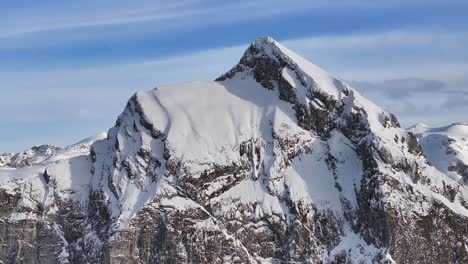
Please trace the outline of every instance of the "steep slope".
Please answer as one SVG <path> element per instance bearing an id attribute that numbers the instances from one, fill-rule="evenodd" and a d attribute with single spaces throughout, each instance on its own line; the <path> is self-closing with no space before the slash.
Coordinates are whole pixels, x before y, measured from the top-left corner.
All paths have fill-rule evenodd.
<path id="1" fill-rule="evenodd" d="M 195 82 L 174 86 L 166 86 L 134 95 L 106 139 L 93 145 L 94 195 L 105 201 L 97 206 L 102 213 L 90 218 L 93 227 L 102 222 L 102 215 L 108 216 L 108 221 L 95 230 L 96 236 L 87 243 L 99 245 L 108 241 L 102 251 L 88 252 L 99 260 L 120 263 L 136 263 L 147 262 L 182 263 L 231 262 L 238 263 L 289 262 L 396 261 L 400 263 L 451 262 L 466 261 L 466 189 L 430 166 L 413 134 L 401 129 L 395 117 L 368 101 L 347 85 L 269 38 L 260 38 L 252 44 L 236 66 L 214 82 Z"/>
<path id="2" fill-rule="evenodd" d="M 171 86 L 161 86 L 146 92 L 137 92 L 130 100 L 106 138 L 93 143 L 89 156 L 80 156 L 82 167 L 75 171 L 70 168 L 63 173 L 50 172 L 60 164 L 71 167 L 76 161 L 69 159 L 47 166 L 47 178 L 41 166 L 36 174 L 12 176 L 23 169 L 1 169 L 7 171 L 2 216 L 4 230 L 11 232 L 21 224 L 28 224 L 30 232 L 21 231 L 22 238 L 17 240 L 7 232 L 1 233 L 2 241 L 8 241 L 0 252 L 3 259 L 30 262 L 117 263 L 468 263 L 468 229 L 467 188 L 430 165 L 414 134 L 401 128 L 396 118 L 363 97 L 345 83 L 304 59 L 270 38 L 258 38 L 246 51 L 237 65 L 214 81 L 199 81 Z M 21 182 L 34 180 L 44 185 L 28 208 L 43 208 L 31 210 L 33 215 L 12 222 L 9 218 L 20 210 L 14 207 L 28 195 L 21 193 L 29 187 Z M 45 179 L 57 179 L 59 175 L 72 182 L 85 181 L 82 187 L 72 187 L 69 196 L 58 195 L 48 199 L 51 188 Z"/>
<path id="3" fill-rule="evenodd" d="M 449 126 L 437 128 L 431 128 L 422 124 L 418 124 L 408 129 L 408 130 L 413 132 L 416 136 L 427 157 L 433 165 L 436 168 L 453 179 L 463 184 L 468 184 L 468 124 L 464 123 L 456 123 Z"/>

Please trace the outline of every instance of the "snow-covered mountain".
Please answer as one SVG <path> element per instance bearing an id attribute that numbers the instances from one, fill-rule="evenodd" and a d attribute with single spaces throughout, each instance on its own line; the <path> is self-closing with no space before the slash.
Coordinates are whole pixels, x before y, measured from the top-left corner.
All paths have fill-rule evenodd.
<path id="1" fill-rule="evenodd" d="M 237 65 L 214 81 L 199 81 L 171 86 L 161 86 L 146 92 L 136 92 L 105 138 L 94 142 L 89 153 L 46 164 L 42 163 L 24 168 L 0 168 L 1 226 L 2 224 L 0 258 L 11 262 L 60 263 L 468 263 L 468 190 L 444 171 L 432 166 L 413 133 L 403 130 L 395 117 L 361 96 L 358 92 L 270 38 L 258 38 L 246 51 Z"/>
<path id="2" fill-rule="evenodd" d="M 456 123 L 445 127 L 435 128 L 431 128 L 421 123 L 407 129 L 415 134 L 427 157 L 434 167 L 461 184 L 468 184 L 468 124 L 464 123 Z"/>
<path id="3" fill-rule="evenodd" d="M 95 141 L 103 139 L 107 137 L 107 133 L 103 132 L 99 134 L 85 139 L 79 142 L 66 147 L 61 147 L 46 145 L 35 146 L 22 152 L 14 153 L 6 153 L 0 154 L 0 167 L 9 168 L 18 168 L 49 164 L 61 160 L 66 159 L 83 154 L 88 154 L 91 146 Z"/>

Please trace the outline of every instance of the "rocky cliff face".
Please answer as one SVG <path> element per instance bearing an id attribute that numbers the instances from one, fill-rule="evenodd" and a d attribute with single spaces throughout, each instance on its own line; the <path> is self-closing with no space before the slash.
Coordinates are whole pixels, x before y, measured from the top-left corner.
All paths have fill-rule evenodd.
<path id="1" fill-rule="evenodd" d="M 32 168 L 1 170 L 7 180 L 2 186 L 2 223 L 4 230 L 15 230 L 22 235 L 13 237 L 9 231 L 0 234 L 3 242 L 0 258 L 7 262 L 120 263 L 468 263 L 467 188 L 431 165 L 413 133 L 402 130 L 396 118 L 367 100 L 346 84 L 269 38 L 259 38 L 251 45 L 234 68 L 213 82 L 202 81 L 174 86 L 163 86 L 147 92 L 138 92 L 131 99 L 106 138 L 93 143 L 89 155 L 83 154 L 65 162 L 35 166 L 33 175 L 24 177 Z M 25 193 L 28 187 L 35 192 Z"/>

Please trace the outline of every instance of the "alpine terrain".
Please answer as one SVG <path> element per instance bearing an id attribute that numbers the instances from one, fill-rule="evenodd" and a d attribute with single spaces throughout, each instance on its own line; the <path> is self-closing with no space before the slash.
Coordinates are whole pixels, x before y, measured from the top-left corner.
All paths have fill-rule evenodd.
<path id="1" fill-rule="evenodd" d="M 438 128 L 431 128 L 421 123 L 420 123 L 408 129 L 408 130 L 414 133 L 418 139 L 421 146 L 430 162 L 439 170 L 444 173 L 449 177 L 461 184 L 468 184 L 468 124 L 464 123 L 456 123 L 446 127 Z"/>
<path id="2" fill-rule="evenodd" d="M 172 86 L 161 86 L 149 91 L 134 94 L 112 128 L 108 132 L 68 147 L 38 146 L 21 153 L 0 155 L 0 259 L 5 263 L 468 263 L 468 161 L 468 125 L 456 124 L 446 128 L 432 129 L 419 125 L 408 130 L 402 129 L 396 117 L 369 101 L 348 85 L 268 37 L 255 40 L 245 52 L 237 65 L 214 81 L 198 81 Z"/>

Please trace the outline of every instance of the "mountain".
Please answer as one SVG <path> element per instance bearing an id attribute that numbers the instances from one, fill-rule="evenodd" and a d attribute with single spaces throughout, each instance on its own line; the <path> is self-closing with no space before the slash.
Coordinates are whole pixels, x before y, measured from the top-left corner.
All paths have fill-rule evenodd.
<path id="1" fill-rule="evenodd" d="M 468 190 L 453 178 L 432 166 L 414 134 L 401 128 L 395 116 L 366 99 L 349 86 L 270 38 L 259 38 L 250 45 L 237 65 L 214 81 L 198 81 L 170 86 L 161 86 L 149 91 L 134 94 L 106 138 L 93 142 L 89 154 L 76 156 L 53 163 L 22 168 L 1 168 L 0 209 L 1 241 L 0 258 L 9 262 L 26 263 L 468 263 Z"/>
<path id="2" fill-rule="evenodd" d="M 91 146 L 95 141 L 103 139 L 107 137 L 107 134 L 103 132 L 97 135 L 85 139 L 79 142 L 64 148 L 50 145 L 43 145 L 35 146 L 22 152 L 14 153 L 6 153 L 0 154 L 0 167 L 11 168 L 19 168 L 52 163 L 61 160 L 66 159 L 83 154 L 88 154 Z"/>
<path id="3" fill-rule="evenodd" d="M 422 124 L 418 124 L 408 129 L 415 134 L 427 157 L 434 167 L 448 176 L 461 184 L 468 184 L 468 124 L 464 123 L 456 123 L 449 126 L 437 128 L 431 128 Z"/>

